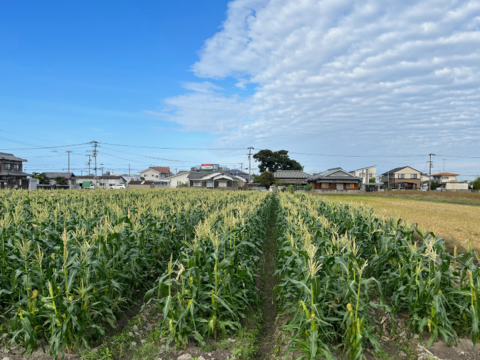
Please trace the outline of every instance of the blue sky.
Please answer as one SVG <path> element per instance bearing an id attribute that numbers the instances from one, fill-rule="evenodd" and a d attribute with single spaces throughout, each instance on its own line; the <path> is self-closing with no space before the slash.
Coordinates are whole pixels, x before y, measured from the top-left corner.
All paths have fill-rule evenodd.
<path id="1" fill-rule="evenodd" d="M 0 149 L 28 158 L 27 171 L 63 170 L 66 166 L 66 149 L 72 150 L 72 167 L 77 173 L 85 169 L 85 155 L 91 145 L 52 149 L 34 149 L 40 147 L 85 143 L 94 140 L 104 143 L 159 147 L 190 148 L 239 148 L 244 150 L 205 151 L 132 148 L 101 144 L 99 162 L 108 170 L 124 172 L 130 163 L 133 172 L 154 164 L 183 169 L 198 163 L 245 164 L 247 147 L 290 150 L 310 173 L 339 165 L 348 170 L 376 164 L 380 172 L 405 164 L 425 171 L 428 152 L 437 153 L 434 171 L 456 171 L 469 180 L 480 170 L 480 124 L 480 6 L 478 1 L 391 1 L 318 0 L 150 1 L 135 2 L 119 1 L 48 2 L 7 0 L 0 3 Z M 145 156 L 182 161 L 176 162 L 149 158 Z"/>

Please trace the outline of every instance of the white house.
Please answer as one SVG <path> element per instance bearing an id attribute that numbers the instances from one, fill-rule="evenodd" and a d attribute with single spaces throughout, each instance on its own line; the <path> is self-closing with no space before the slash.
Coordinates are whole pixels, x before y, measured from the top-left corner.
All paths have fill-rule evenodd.
<path id="1" fill-rule="evenodd" d="M 169 187 L 171 188 L 175 188 L 182 184 L 189 183 L 189 179 L 188 176 L 190 172 L 188 171 L 180 171 L 180 172 L 176 174 L 169 177 L 167 178 L 170 180 Z"/>
<path id="2" fill-rule="evenodd" d="M 442 173 L 432 174 L 432 181 L 435 181 L 441 184 L 453 182 L 455 182 L 457 181 L 456 176 L 460 175 L 458 174 L 446 172 L 440 172 Z"/>
<path id="3" fill-rule="evenodd" d="M 150 180 L 155 181 L 162 179 L 164 179 L 172 175 L 173 175 L 170 171 L 170 167 L 163 167 L 153 166 L 155 167 L 150 167 L 147 169 L 140 171 L 140 175 L 146 180 Z"/>
<path id="4" fill-rule="evenodd" d="M 214 188 L 224 188 L 241 187 L 247 182 L 244 178 L 232 174 L 221 172 L 207 173 L 204 171 L 191 171 L 188 175 L 189 186 L 193 187 Z"/>
<path id="5" fill-rule="evenodd" d="M 376 169 L 376 165 L 373 165 L 375 166 L 371 166 L 362 168 L 356 170 L 350 171 L 350 175 L 351 174 L 362 179 L 362 183 L 364 184 L 369 183 L 370 179 L 372 178 L 376 180 L 377 171 Z"/>

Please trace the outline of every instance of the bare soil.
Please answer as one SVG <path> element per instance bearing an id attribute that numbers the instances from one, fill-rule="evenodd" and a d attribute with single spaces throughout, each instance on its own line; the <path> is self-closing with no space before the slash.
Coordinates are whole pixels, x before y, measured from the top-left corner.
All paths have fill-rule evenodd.
<path id="1" fill-rule="evenodd" d="M 263 257 L 262 256 L 260 284 L 259 288 L 261 295 L 263 317 L 263 321 L 259 346 L 256 359 L 267 359 L 271 358 L 276 343 L 275 338 L 277 313 L 275 303 L 275 298 L 273 290 L 278 283 L 278 278 L 273 276 L 276 270 L 275 261 L 275 256 L 277 248 L 277 240 L 278 234 L 276 226 L 276 213 L 271 214 L 266 237 L 264 242 Z"/>

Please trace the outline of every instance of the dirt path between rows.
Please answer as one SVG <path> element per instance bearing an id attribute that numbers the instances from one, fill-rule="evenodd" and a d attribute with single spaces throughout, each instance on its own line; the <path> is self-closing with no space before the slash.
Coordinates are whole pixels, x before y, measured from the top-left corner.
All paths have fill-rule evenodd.
<path id="1" fill-rule="evenodd" d="M 275 256 L 277 248 L 277 241 L 278 233 L 276 223 L 277 218 L 276 209 L 272 209 L 270 217 L 263 250 L 263 255 L 261 265 L 261 274 L 259 288 L 262 303 L 261 308 L 263 315 L 263 322 L 259 340 L 259 347 L 255 359 L 268 359 L 272 357 L 274 348 L 276 344 L 275 337 L 275 322 L 277 315 L 275 303 L 274 288 L 278 283 L 278 278 L 274 274 L 276 269 L 275 262 Z"/>

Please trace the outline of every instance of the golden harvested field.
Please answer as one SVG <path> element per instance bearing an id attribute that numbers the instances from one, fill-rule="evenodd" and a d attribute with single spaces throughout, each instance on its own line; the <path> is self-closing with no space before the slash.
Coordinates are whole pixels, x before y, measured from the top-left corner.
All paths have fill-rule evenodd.
<path id="1" fill-rule="evenodd" d="M 326 196 L 328 199 L 344 203 L 346 202 L 359 203 L 373 208 L 376 214 L 389 217 L 400 218 L 409 223 L 418 223 L 419 229 L 433 231 L 436 236 L 443 237 L 451 247 L 468 239 L 471 240 L 475 247 L 480 248 L 480 206 L 463 205 L 423 201 L 356 195 L 317 195 L 320 196 Z"/>
<path id="2" fill-rule="evenodd" d="M 480 205 L 480 192 L 458 192 L 448 191 L 444 192 L 436 191 L 416 191 L 398 191 L 376 192 L 368 193 L 364 195 L 368 196 L 391 197 L 400 198 L 404 198 L 433 201 L 442 202 L 462 203 L 469 204 L 476 204 Z"/>

